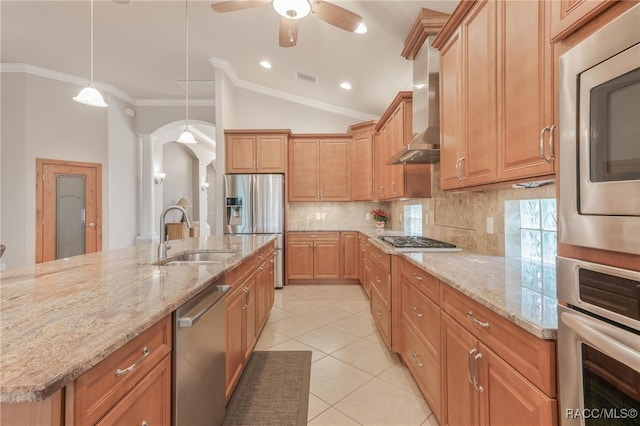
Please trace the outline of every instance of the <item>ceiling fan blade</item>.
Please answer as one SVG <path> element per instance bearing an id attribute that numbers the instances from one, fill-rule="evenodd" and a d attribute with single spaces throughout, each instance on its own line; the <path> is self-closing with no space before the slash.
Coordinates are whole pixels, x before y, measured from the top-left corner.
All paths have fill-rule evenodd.
<path id="1" fill-rule="evenodd" d="M 291 47 L 295 46 L 297 42 L 298 30 L 298 26 L 297 21 L 289 19 L 282 17 L 279 28 L 279 47 Z"/>
<path id="2" fill-rule="evenodd" d="M 230 12 L 262 6 L 269 3 L 272 0 L 228 0 L 230 1 L 225 1 L 214 3 L 210 7 L 215 11 L 221 13 Z"/>
<path id="3" fill-rule="evenodd" d="M 331 3 L 319 0 L 317 1 L 312 1 L 312 12 L 321 19 L 326 22 L 337 27 L 347 31 L 354 32 L 363 21 L 362 17 L 346 9 Z"/>

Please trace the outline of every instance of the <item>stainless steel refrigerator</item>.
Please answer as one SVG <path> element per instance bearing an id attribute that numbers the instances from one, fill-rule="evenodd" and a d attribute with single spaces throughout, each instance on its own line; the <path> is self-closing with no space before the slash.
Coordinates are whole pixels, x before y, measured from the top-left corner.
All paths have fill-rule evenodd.
<path id="1" fill-rule="evenodd" d="M 224 175 L 224 234 L 277 234 L 276 247 L 276 260 L 275 287 L 280 289 L 283 285 L 283 256 L 284 252 L 283 243 L 284 221 L 284 174 L 237 174 L 237 175 Z"/>

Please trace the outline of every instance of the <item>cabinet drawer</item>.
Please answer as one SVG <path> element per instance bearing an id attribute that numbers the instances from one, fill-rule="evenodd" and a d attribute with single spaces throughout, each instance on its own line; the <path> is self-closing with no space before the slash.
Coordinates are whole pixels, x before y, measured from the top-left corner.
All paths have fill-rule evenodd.
<path id="1" fill-rule="evenodd" d="M 432 301 L 424 295 L 405 279 L 402 279 L 402 302 L 403 320 L 412 325 L 415 331 L 423 341 L 423 343 L 436 360 L 440 360 L 440 308 Z"/>
<path id="2" fill-rule="evenodd" d="M 429 352 L 407 322 L 402 320 L 402 353 L 405 363 L 412 373 L 425 398 L 438 419 L 441 419 L 441 386 L 440 363 Z"/>
<path id="3" fill-rule="evenodd" d="M 389 274 L 391 270 L 391 256 L 388 254 L 386 254 L 372 244 L 370 246 L 370 251 L 369 255 L 371 260 L 377 263 Z"/>
<path id="4" fill-rule="evenodd" d="M 464 295 L 446 285 L 442 285 L 440 304 L 441 308 L 475 336 L 489 347 L 521 374 L 533 383 L 550 397 L 556 397 L 556 370 L 555 341 L 539 339 L 523 329 Z"/>
<path id="5" fill-rule="evenodd" d="M 375 288 L 371 288 L 371 313 L 387 347 L 391 347 L 391 330 L 390 313 L 381 296 Z"/>
<path id="6" fill-rule="evenodd" d="M 390 278 L 390 274 L 386 271 L 376 262 L 370 262 L 369 268 L 370 272 L 369 280 L 372 287 L 376 289 L 379 293 L 386 308 L 386 310 L 390 310 L 391 291 Z"/>
<path id="7" fill-rule="evenodd" d="M 167 356 L 146 376 L 104 417 L 100 421 L 96 426 L 125 426 L 146 424 L 151 425 L 168 426 L 172 423 L 170 418 L 171 408 L 171 357 Z"/>
<path id="8" fill-rule="evenodd" d="M 75 419 L 76 425 L 94 424 L 102 417 L 150 371 L 157 364 L 171 351 L 172 343 L 172 337 L 171 316 L 167 316 L 95 366 L 77 379 L 75 383 Z"/>
<path id="9" fill-rule="evenodd" d="M 326 241 L 339 241 L 339 232 L 290 232 L 286 235 L 289 241 L 306 241 L 310 240 L 315 241 L 319 240 Z"/>
<path id="10" fill-rule="evenodd" d="M 402 267 L 402 275 L 412 284 L 423 293 L 428 296 L 437 304 L 439 304 L 440 294 L 440 281 L 425 271 L 405 260 Z"/>

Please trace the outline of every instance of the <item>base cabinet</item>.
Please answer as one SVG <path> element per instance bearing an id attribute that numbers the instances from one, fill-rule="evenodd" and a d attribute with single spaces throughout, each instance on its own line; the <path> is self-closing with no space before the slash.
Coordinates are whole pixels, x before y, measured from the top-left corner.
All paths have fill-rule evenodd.
<path id="1" fill-rule="evenodd" d="M 358 278 L 359 261 L 358 250 L 358 237 L 356 232 L 288 232 L 287 237 L 286 250 L 287 278 L 289 282 L 295 281 L 299 283 L 309 282 L 315 280 L 338 282 L 355 282 Z"/>

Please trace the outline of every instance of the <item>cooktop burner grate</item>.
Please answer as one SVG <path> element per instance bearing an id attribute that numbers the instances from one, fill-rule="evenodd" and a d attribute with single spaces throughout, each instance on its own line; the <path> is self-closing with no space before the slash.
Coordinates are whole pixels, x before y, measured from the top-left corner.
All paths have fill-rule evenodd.
<path id="1" fill-rule="evenodd" d="M 461 249 L 452 244 L 420 236 L 381 236 L 379 239 L 401 251 L 459 251 Z"/>

